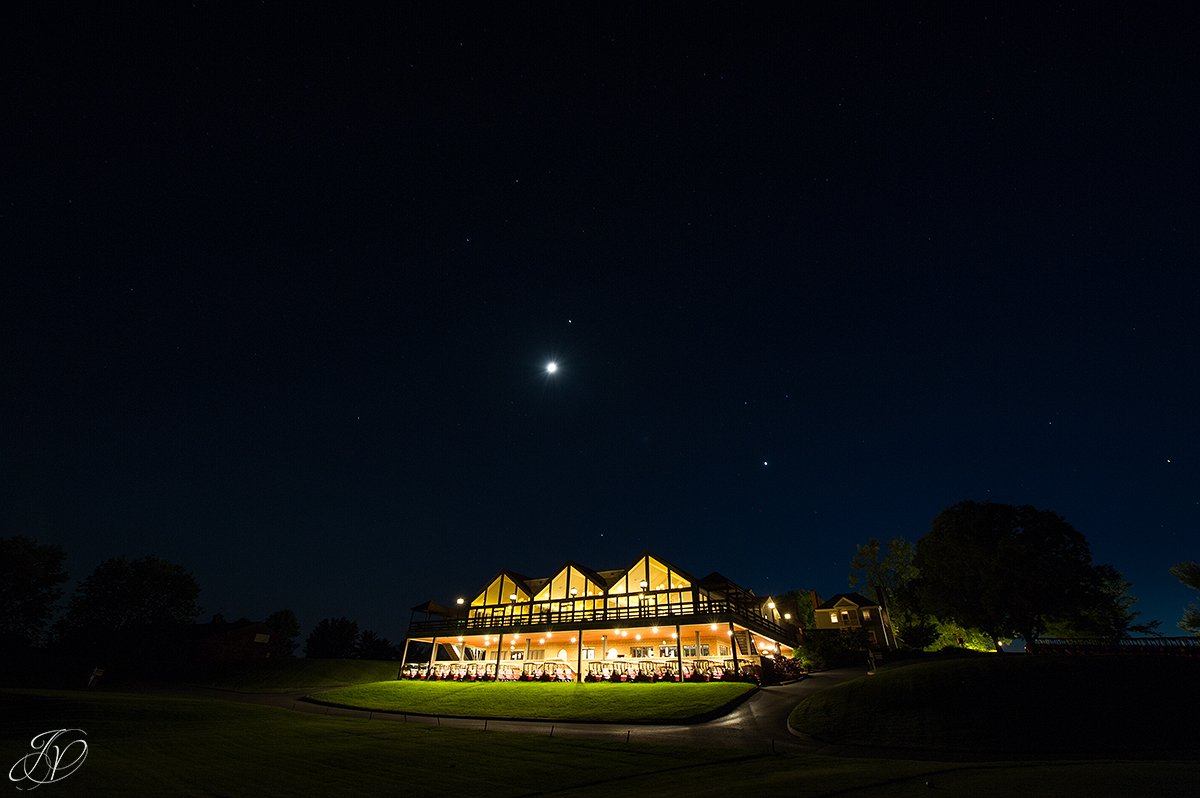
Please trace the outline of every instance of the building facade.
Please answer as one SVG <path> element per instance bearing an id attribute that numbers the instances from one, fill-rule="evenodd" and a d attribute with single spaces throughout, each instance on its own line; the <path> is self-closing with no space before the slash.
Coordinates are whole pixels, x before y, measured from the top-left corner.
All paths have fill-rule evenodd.
<path id="1" fill-rule="evenodd" d="M 881 650 L 895 649 L 897 645 L 888 613 L 880 603 L 867 598 L 859 593 L 838 593 L 815 607 L 815 628 L 847 631 L 860 629 L 865 630 L 867 641 L 872 649 Z"/>
<path id="2" fill-rule="evenodd" d="M 577 681 L 647 678 L 674 680 L 694 680 L 760 673 L 764 658 L 789 658 L 798 642 L 799 629 L 771 597 L 760 597 L 715 572 L 699 580 L 653 554 L 644 553 L 629 568 L 597 571 L 573 562 L 565 563 L 553 576 L 531 579 L 511 571 L 501 571 L 473 597 L 459 597 L 452 607 L 429 602 L 414 609 L 400 672 L 407 677 L 529 679 Z M 413 643 L 428 644 L 431 654 L 416 662 L 408 655 Z"/>

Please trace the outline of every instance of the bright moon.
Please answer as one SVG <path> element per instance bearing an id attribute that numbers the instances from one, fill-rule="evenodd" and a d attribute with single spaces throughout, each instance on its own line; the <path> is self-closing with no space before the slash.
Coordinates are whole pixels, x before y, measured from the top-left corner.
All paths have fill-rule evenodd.
<path id="1" fill-rule="evenodd" d="M 551 362 L 547 364 L 546 369 L 547 373 L 552 374 L 556 373 L 558 369 L 558 366 L 556 362 Z"/>

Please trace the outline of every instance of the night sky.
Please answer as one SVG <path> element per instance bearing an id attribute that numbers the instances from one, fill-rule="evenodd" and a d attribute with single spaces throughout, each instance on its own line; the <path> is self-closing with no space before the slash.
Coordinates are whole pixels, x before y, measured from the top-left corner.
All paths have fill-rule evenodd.
<path id="1" fill-rule="evenodd" d="M 569 558 L 598 569 L 628 567 L 645 548 L 699 577 L 716 570 L 762 594 L 809 586 L 827 595 L 846 589 L 849 557 L 868 537 L 920 537 L 941 508 L 966 499 L 1031 504 L 1060 513 L 1132 582 L 1144 614 L 1172 634 L 1190 594 L 1166 570 L 1200 554 L 1200 321 L 1198 12 L 1186 4 L 1099 9 L 1047 3 L 1022 11 L 974 5 L 800 4 L 787 16 L 739 5 L 468 10 L 308 8 L 282 3 L 125 8 L 30 3 L 3 11 L 4 144 L 0 221 L 0 532 L 64 544 L 75 579 L 109 556 L 158 554 L 194 572 L 205 612 L 258 618 L 290 606 L 306 627 L 341 614 L 398 641 L 414 604 L 472 594 L 502 568 L 547 577 Z"/>

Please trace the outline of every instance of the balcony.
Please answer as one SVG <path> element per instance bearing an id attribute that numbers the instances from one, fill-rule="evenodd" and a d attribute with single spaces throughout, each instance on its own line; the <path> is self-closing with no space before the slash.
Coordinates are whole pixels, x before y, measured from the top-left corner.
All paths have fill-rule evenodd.
<path id="1" fill-rule="evenodd" d="M 763 616 L 755 607 L 732 601 L 716 599 L 667 603 L 641 603 L 631 606 L 610 606 L 587 608 L 578 606 L 562 607 L 568 602 L 540 603 L 522 603 L 472 608 L 476 616 L 415 621 L 410 624 L 408 638 L 415 638 L 503 633 L 520 629 L 586 629 L 633 623 L 642 626 L 654 625 L 669 626 L 677 624 L 723 622 L 731 621 L 777 640 L 793 645 L 797 643 L 798 629 L 794 624 L 780 624 Z M 600 602 L 596 599 L 588 599 L 592 604 Z"/>

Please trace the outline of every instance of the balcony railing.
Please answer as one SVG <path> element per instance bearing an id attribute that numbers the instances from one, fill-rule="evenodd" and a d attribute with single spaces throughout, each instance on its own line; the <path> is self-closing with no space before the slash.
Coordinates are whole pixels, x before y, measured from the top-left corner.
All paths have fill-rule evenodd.
<path id="1" fill-rule="evenodd" d="M 426 637 L 444 634 L 462 635 L 468 633 L 529 626 L 551 626 L 571 628 L 593 625 L 634 622 L 644 625 L 656 624 L 665 626 L 677 623 L 690 623 L 719 617 L 723 620 L 734 620 L 784 640 L 793 640 L 797 632 L 794 625 L 782 625 L 764 616 L 754 608 L 735 602 L 716 599 L 653 604 L 646 603 L 630 606 L 558 609 L 541 603 L 525 603 L 473 609 L 474 617 L 450 618 L 416 621 L 410 624 L 408 637 Z"/>

